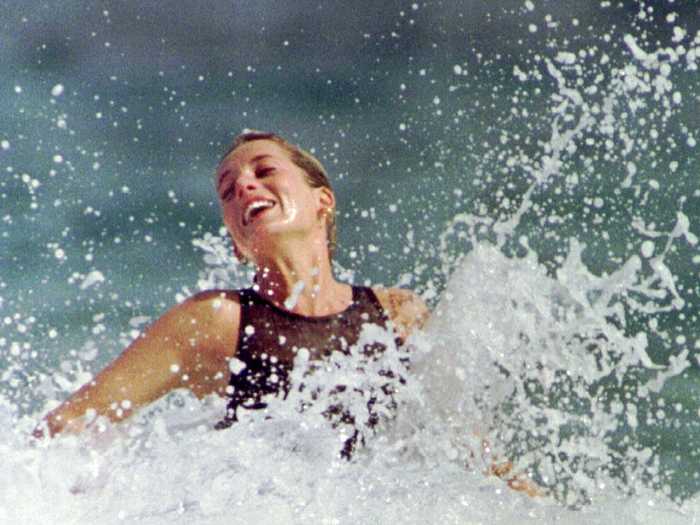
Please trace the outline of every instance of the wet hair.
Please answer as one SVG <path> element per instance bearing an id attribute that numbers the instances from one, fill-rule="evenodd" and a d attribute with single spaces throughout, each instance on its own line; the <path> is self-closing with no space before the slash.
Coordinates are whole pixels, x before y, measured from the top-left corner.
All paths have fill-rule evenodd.
<path id="1" fill-rule="evenodd" d="M 258 131 L 247 131 L 236 136 L 233 142 L 221 159 L 219 164 L 234 151 L 244 144 L 258 140 L 268 140 L 275 143 L 288 153 L 291 161 L 305 172 L 305 178 L 310 187 L 315 188 L 325 187 L 334 192 L 325 169 L 319 160 L 307 151 L 291 143 L 275 133 Z M 329 256 L 331 260 L 337 244 L 336 212 L 335 207 L 328 212 L 326 221 L 327 241 Z"/>

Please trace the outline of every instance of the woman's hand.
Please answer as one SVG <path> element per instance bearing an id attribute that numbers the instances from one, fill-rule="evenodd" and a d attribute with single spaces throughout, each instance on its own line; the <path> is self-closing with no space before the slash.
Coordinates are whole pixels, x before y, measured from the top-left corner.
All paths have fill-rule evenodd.
<path id="1" fill-rule="evenodd" d="M 543 488 L 539 486 L 527 476 L 523 474 L 513 474 L 513 464 L 509 461 L 505 461 L 497 464 L 492 464 L 489 470 L 489 474 L 494 475 L 504 480 L 511 489 L 525 493 L 531 497 L 538 497 L 547 496 Z"/>

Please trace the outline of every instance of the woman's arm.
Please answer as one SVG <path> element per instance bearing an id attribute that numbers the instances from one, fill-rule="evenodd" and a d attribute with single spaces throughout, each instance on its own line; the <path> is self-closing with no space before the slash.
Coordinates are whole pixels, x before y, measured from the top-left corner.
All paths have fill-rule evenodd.
<path id="1" fill-rule="evenodd" d="M 430 312 L 420 297 L 412 291 L 398 288 L 378 288 L 374 290 L 377 297 L 394 324 L 398 337 L 405 341 L 414 330 L 422 328 L 430 317 Z M 513 466 L 510 461 L 506 460 L 501 462 L 492 464 L 487 474 L 492 474 L 504 480 L 514 490 L 523 492 L 533 497 L 546 495 L 545 491 L 524 474 L 517 474 L 513 472 Z M 484 447 L 488 447 L 488 443 L 484 441 Z"/>
<path id="2" fill-rule="evenodd" d="M 174 307 L 157 320 L 118 357 L 96 376 L 45 417 L 45 424 L 51 436 L 64 431 L 79 432 L 86 427 L 85 414 L 104 416 L 113 421 L 125 419 L 141 406 L 148 404 L 176 388 L 188 388 L 199 397 L 216 392 L 222 394 L 228 382 L 228 362 L 235 352 L 240 312 L 240 307 L 236 293 L 212 291 L 199 294 Z M 44 436 L 42 425 L 33 432 L 36 437 Z"/>

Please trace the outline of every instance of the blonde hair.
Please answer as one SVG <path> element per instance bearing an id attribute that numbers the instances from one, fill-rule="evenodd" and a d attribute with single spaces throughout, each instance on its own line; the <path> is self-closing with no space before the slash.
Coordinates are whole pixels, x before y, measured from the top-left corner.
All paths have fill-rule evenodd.
<path id="1" fill-rule="evenodd" d="M 325 169 L 319 160 L 307 151 L 291 143 L 275 133 L 258 131 L 247 131 L 236 136 L 233 142 L 221 159 L 220 163 L 241 145 L 258 140 L 268 140 L 274 142 L 289 154 L 291 161 L 306 173 L 306 182 L 313 188 L 325 187 L 334 192 Z M 331 260 L 337 245 L 336 207 L 329 210 L 326 221 L 327 243 Z"/>

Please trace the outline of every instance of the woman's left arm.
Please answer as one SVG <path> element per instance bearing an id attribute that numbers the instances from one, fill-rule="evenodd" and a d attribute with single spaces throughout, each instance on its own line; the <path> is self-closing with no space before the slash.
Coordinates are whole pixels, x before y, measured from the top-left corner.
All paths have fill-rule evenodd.
<path id="1" fill-rule="evenodd" d="M 377 288 L 373 291 L 393 323 L 398 337 L 404 342 L 412 332 L 423 327 L 430 316 L 430 311 L 420 297 L 412 291 L 399 288 Z M 526 476 L 522 474 L 514 474 L 512 462 L 506 460 L 497 464 L 493 464 L 487 474 L 492 474 L 504 480 L 510 488 L 527 494 L 532 497 L 541 496 L 546 494 L 544 490 Z"/>

